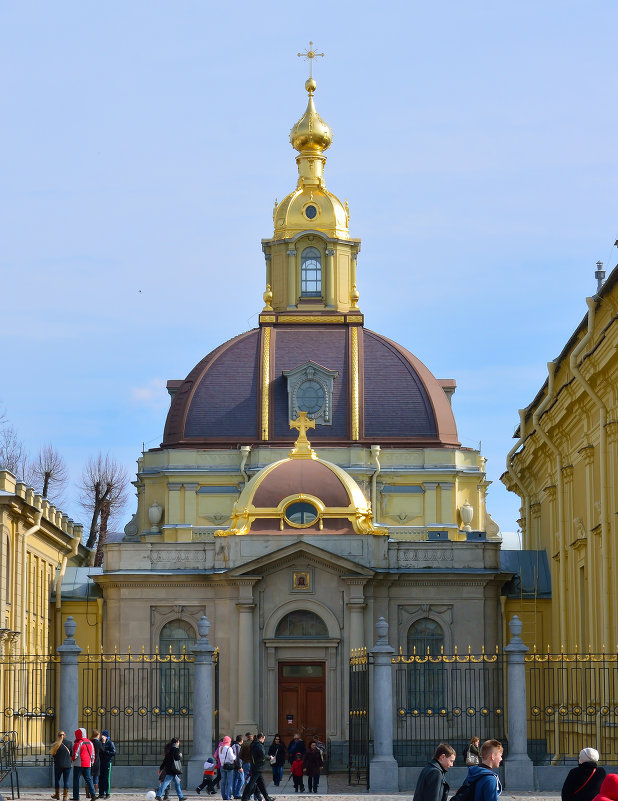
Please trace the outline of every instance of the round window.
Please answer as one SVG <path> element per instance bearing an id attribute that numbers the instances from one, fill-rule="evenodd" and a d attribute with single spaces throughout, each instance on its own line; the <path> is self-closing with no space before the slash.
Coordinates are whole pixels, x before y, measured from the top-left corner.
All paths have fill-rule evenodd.
<path id="1" fill-rule="evenodd" d="M 305 214 L 307 218 L 311 220 L 315 218 L 317 215 L 317 208 L 313 205 L 308 205 L 305 209 Z"/>
<path id="2" fill-rule="evenodd" d="M 312 525 L 318 517 L 319 513 L 317 508 L 311 503 L 304 501 L 292 502 L 285 510 L 285 518 L 287 522 L 296 527 L 303 527 Z"/>
<path id="3" fill-rule="evenodd" d="M 299 410 L 311 414 L 315 414 L 321 410 L 325 402 L 325 393 L 321 384 L 313 380 L 306 380 L 299 385 L 296 394 L 296 402 Z"/>

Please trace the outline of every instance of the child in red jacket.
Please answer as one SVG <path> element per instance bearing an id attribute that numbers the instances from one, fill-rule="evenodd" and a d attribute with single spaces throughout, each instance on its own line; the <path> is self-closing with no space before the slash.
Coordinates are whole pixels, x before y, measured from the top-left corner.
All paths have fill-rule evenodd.
<path id="1" fill-rule="evenodd" d="M 293 780 L 295 792 L 305 792 L 305 789 L 303 777 L 303 755 L 299 753 L 296 756 L 291 765 L 291 772 Z"/>

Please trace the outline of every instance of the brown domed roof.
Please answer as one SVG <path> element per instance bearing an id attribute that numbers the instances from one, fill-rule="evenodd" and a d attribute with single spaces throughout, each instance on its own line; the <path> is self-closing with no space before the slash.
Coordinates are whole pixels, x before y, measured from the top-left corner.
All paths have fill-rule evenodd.
<path id="1" fill-rule="evenodd" d="M 271 326 L 268 416 L 269 425 L 266 436 L 262 438 L 262 405 L 264 328 L 254 329 L 230 340 L 211 352 L 180 382 L 169 382 L 175 391 L 167 419 L 162 447 L 216 447 L 255 443 L 287 445 L 295 439 L 289 425 L 288 387 L 284 371 L 290 371 L 310 360 L 336 373 L 332 393 L 332 425 L 318 424 L 311 438 L 314 444 L 346 445 L 351 443 L 392 445 L 412 447 L 459 447 L 455 419 L 443 386 L 415 356 L 400 345 L 372 331 L 359 327 L 359 439 L 352 440 L 351 401 L 351 363 L 350 326 L 316 323 Z"/>
<path id="2" fill-rule="evenodd" d="M 253 496 L 253 506 L 269 508 L 275 507 L 284 499 L 293 494 L 305 494 L 312 495 L 318 498 L 328 507 L 347 507 L 350 503 L 350 498 L 347 490 L 340 478 L 322 462 L 315 460 L 288 460 L 281 463 L 266 475 Z"/>

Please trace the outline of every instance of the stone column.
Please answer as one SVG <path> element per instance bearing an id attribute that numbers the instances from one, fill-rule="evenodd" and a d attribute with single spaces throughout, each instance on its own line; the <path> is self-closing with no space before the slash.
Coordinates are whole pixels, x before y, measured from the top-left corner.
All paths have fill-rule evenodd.
<path id="1" fill-rule="evenodd" d="M 254 636 L 253 615 L 254 603 L 238 603 L 237 608 L 239 613 L 238 636 L 238 655 L 239 669 L 238 692 L 238 712 L 239 718 L 236 729 L 240 733 L 256 729 L 257 725 L 254 717 L 255 713 L 254 706 L 254 653 L 253 640 Z"/>
<path id="2" fill-rule="evenodd" d="M 528 650 L 521 638 L 522 623 L 516 614 L 509 623 L 511 634 L 511 640 L 504 650 L 507 655 L 507 679 L 508 687 L 507 710 L 509 752 L 504 764 L 505 776 L 505 783 L 509 790 L 534 790 L 534 777 L 533 764 L 527 753 L 527 707 L 524 655 Z"/>
<path id="3" fill-rule="evenodd" d="M 366 604 L 362 600 L 353 600 L 348 603 L 348 607 L 350 615 L 350 623 L 349 650 L 358 649 L 365 646 L 364 631 L 364 611 Z"/>
<path id="4" fill-rule="evenodd" d="M 335 307 L 335 287 L 334 264 L 334 259 L 335 249 L 330 248 L 325 251 L 326 257 L 326 305 L 329 307 Z"/>
<path id="5" fill-rule="evenodd" d="M 293 308 L 296 306 L 297 298 L 296 275 L 296 249 L 291 249 L 287 251 L 288 261 L 288 308 Z"/>
<path id="6" fill-rule="evenodd" d="M 370 785 L 373 793 L 395 793 L 399 791 L 398 774 L 398 766 L 393 754 L 393 722 L 392 657 L 395 651 L 388 643 L 388 622 L 381 616 L 376 623 L 377 640 L 370 653 L 373 657 L 373 716 L 374 754 L 370 764 Z"/>
<path id="7" fill-rule="evenodd" d="M 202 616 L 198 623 L 199 641 L 190 649 L 195 658 L 194 667 L 193 724 L 193 748 L 191 756 L 188 762 L 187 781 L 187 786 L 193 787 L 200 783 L 203 775 L 203 764 L 207 757 L 212 755 L 213 740 L 213 656 L 215 649 L 209 642 L 208 635 L 210 624 L 206 616 Z"/>
<path id="8" fill-rule="evenodd" d="M 79 723 L 79 680 L 78 657 L 82 650 L 77 644 L 74 638 L 77 626 L 75 621 L 70 615 L 64 622 L 65 638 L 63 644 L 58 647 L 57 651 L 60 655 L 60 674 L 59 695 L 57 709 L 57 717 L 59 728 L 67 733 L 67 737 L 71 736 L 78 727 Z"/>

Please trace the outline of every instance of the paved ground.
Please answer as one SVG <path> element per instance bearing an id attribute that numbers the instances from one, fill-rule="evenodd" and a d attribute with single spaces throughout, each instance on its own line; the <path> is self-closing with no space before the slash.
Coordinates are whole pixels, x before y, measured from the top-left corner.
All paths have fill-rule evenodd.
<path id="1" fill-rule="evenodd" d="M 362 795 L 371 796 L 371 801 L 399 801 L 403 798 L 412 798 L 413 788 L 394 795 L 375 794 L 366 790 L 364 786 L 348 785 L 348 774 L 331 774 L 321 777 L 318 794 L 294 794 L 291 782 L 287 786 L 284 782 L 278 788 L 268 784 L 268 792 L 279 801 L 307 801 L 311 798 L 318 799 L 322 796 L 328 795 L 329 801 L 351 801 L 351 797 L 357 797 Z M 559 801 L 560 793 L 510 793 L 506 789 L 501 796 L 502 801 Z M 124 788 L 112 793 L 111 801 L 143 801 L 147 790 L 152 788 Z M 20 797 L 26 801 L 49 801 L 53 789 L 46 790 L 23 788 Z M 220 794 L 211 796 L 197 795 L 194 790 L 186 790 L 186 797 L 193 799 L 203 798 L 221 801 Z M 11 798 L 10 787 L 4 783 L 0 789 L 6 801 Z M 83 791 L 80 796 L 81 801 L 86 801 Z M 172 794 L 169 801 L 175 801 L 176 796 Z"/>

